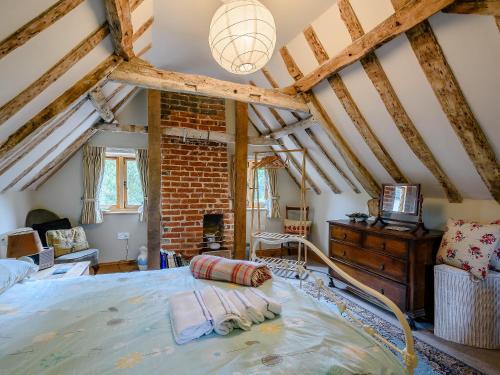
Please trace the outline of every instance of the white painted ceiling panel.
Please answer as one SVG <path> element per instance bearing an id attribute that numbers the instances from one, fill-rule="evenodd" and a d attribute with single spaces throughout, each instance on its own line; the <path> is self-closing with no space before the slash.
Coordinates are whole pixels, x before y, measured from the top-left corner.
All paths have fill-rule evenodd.
<path id="1" fill-rule="evenodd" d="M 11 118 L 0 126 L 0 142 L 4 141 L 8 136 L 20 127 L 59 96 L 103 61 L 112 53 L 112 45 L 110 37 L 108 37 L 97 46 L 59 79 L 47 88 L 42 94 L 38 96 Z M 4 73 L 0 71 L 2 78 Z"/>
<path id="2" fill-rule="evenodd" d="M 451 126 L 434 93 L 418 61 L 415 56 L 406 36 L 400 36 L 378 50 L 376 53 L 403 106 L 412 120 L 417 129 L 445 172 L 461 193 L 468 197 L 479 199 L 489 198 L 489 193 L 481 180 L 458 138 Z M 416 176 L 415 182 L 420 182 L 420 176 Z M 442 188 L 438 187 L 439 191 L 443 193 Z M 444 141 L 447 147 L 442 147 Z M 421 182 L 426 186 L 424 181 Z"/>
<path id="3" fill-rule="evenodd" d="M 100 0 L 88 0 L 70 12 L 48 28 L 34 37 L 22 46 L 18 48 L 0 60 L 0 79 L 2 86 L 0 93 L 0 102 L 3 104 L 19 93 L 42 75 L 55 64 L 67 53 L 94 31 L 106 20 Z"/>
<path id="4" fill-rule="evenodd" d="M 391 0 L 349 0 L 350 3 L 362 27 L 365 32 L 370 31 L 387 18 L 395 12 L 392 5 Z"/>
<path id="5" fill-rule="evenodd" d="M 25 156 L 5 173 L 4 175 L 0 176 L 0 190 L 6 186 L 29 166 L 34 163 L 49 149 L 61 141 L 75 128 L 79 126 L 84 118 L 85 118 L 92 112 L 93 108 L 90 103 L 86 103 L 63 124 L 58 128 L 48 137 L 38 144 L 32 149 L 27 152 Z"/>
<path id="6" fill-rule="evenodd" d="M 131 19 L 134 33 L 152 16 L 154 12 L 153 5 L 153 0 L 145 0 L 132 14 Z"/>
<path id="7" fill-rule="evenodd" d="M 14 188 L 14 190 L 22 188 L 25 184 L 29 182 L 34 177 L 47 165 L 58 156 L 64 152 L 83 132 L 89 128 L 89 124 L 94 123 L 99 115 L 95 114 L 88 121 L 81 125 L 65 139 L 63 143 L 47 158 L 45 159 L 44 163 L 42 163 L 35 168 L 34 169 L 31 174 L 20 180 L 18 184 Z"/>
<path id="8" fill-rule="evenodd" d="M 500 39 L 499 30 L 496 25 L 494 17 L 486 16 L 446 14 L 438 14 L 430 18 L 430 22 L 436 36 L 463 92 L 465 97 L 482 129 L 486 134 L 496 154 L 498 160 L 500 160 L 500 76 L 499 70 L 500 64 Z"/>
<path id="9" fill-rule="evenodd" d="M 341 51 L 351 43 L 351 37 L 341 17 L 339 8 L 336 3 L 335 5 L 331 7 L 322 15 L 312 23 L 313 28 L 326 51 L 331 58 Z"/>

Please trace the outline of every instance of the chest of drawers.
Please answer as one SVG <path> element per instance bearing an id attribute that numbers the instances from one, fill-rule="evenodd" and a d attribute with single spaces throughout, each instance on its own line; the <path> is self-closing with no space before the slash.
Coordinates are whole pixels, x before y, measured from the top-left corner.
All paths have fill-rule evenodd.
<path id="1" fill-rule="evenodd" d="M 407 232 L 400 232 L 377 227 L 372 227 L 365 223 L 355 223 L 345 220 L 329 221 L 329 256 L 341 269 L 365 284 L 390 298 L 395 304 L 411 318 L 424 317 L 432 318 L 433 308 L 433 267 L 436 253 L 442 237 L 442 231 L 431 231 L 427 234 L 417 235 Z M 353 286 L 349 285 L 350 289 L 365 298 L 375 302 L 372 298 Z M 340 276 L 331 271 L 334 278 L 342 280 Z"/>

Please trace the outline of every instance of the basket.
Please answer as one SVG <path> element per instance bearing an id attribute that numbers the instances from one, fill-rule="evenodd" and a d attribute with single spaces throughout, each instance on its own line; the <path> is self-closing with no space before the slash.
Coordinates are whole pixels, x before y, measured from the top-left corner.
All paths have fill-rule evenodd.
<path id="1" fill-rule="evenodd" d="M 481 348 L 492 349 L 500 349 L 500 272 L 490 272 L 485 280 L 474 280 L 468 272 L 448 265 L 439 265 L 434 268 L 435 286 L 435 311 L 434 334 L 446 340 L 462 344 Z"/>

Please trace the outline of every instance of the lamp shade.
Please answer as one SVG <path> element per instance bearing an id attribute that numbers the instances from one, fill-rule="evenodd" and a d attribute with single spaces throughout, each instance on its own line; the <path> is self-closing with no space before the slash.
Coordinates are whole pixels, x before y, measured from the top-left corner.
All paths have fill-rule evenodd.
<path id="1" fill-rule="evenodd" d="M 257 0 L 226 0 L 214 15 L 210 26 L 209 39 L 209 44 L 214 58 L 218 64 L 228 71 L 235 74 L 250 74 L 264 67 L 271 57 L 275 47 L 276 39 L 276 30 L 274 18 L 269 10 Z"/>
<path id="2" fill-rule="evenodd" d="M 23 256 L 27 256 L 39 253 L 43 251 L 43 247 L 37 231 L 26 232 L 16 233 L 8 235 L 7 242 L 7 258 L 18 258 Z"/>

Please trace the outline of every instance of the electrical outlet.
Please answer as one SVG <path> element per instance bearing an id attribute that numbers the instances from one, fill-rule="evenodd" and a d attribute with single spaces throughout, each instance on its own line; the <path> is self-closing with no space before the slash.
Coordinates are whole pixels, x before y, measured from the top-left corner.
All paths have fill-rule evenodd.
<path id="1" fill-rule="evenodd" d="M 120 240 L 128 240 L 130 236 L 129 232 L 118 232 L 117 235 L 117 239 Z"/>

